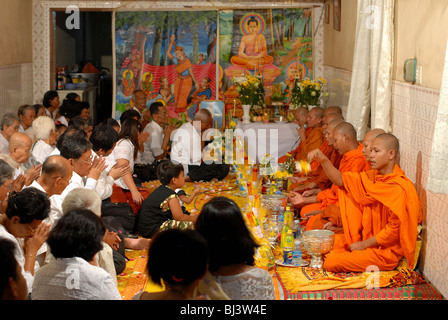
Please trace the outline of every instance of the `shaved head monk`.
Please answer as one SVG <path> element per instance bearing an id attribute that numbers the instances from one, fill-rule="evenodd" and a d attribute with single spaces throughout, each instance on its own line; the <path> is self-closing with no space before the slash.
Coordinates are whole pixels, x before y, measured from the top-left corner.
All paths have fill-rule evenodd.
<path id="1" fill-rule="evenodd" d="M 335 149 L 343 156 L 338 169 L 341 173 L 350 171 L 357 172 L 363 171 L 367 168 L 367 163 L 362 152 L 363 146 L 357 140 L 357 133 L 353 126 L 347 122 L 342 122 L 333 129 L 333 141 Z M 304 219 L 309 218 L 307 224 L 307 230 L 311 230 L 316 215 L 321 214 L 326 207 L 330 205 L 338 205 L 338 187 L 333 184 L 330 188 L 316 193 L 312 191 L 303 193 L 303 196 L 297 193 L 289 199 L 293 205 L 297 207 L 303 206 L 300 213 Z M 314 160 L 315 154 L 319 154 L 327 159 L 319 149 L 314 149 L 309 155 L 310 160 Z M 331 122 L 328 127 L 331 128 Z"/>
<path id="2" fill-rule="evenodd" d="M 299 146 L 295 150 L 291 152 L 292 157 L 297 160 L 306 160 L 308 152 L 316 148 L 319 148 L 324 141 L 323 130 L 322 126 L 323 124 L 323 115 L 324 109 L 320 107 L 316 107 L 308 111 L 306 121 L 307 127 L 301 126 L 297 129 L 299 135 L 300 141 Z M 284 163 L 288 156 L 283 156 L 278 159 L 278 163 Z"/>
<path id="3" fill-rule="evenodd" d="M 341 219 L 340 208 L 336 205 L 333 204 L 326 207 L 321 214 L 317 215 L 314 217 L 310 218 L 310 229 L 326 229 L 338 233 L 343 231 L 342 226 L 342 221 Z M 370 170 L 370 161 L 371 145 L 374 139 L 380 134 L 385 133 L 384 129 L 374 129 L 365 134 L 363 142 L 363 146 L 362 152 L 366 160 L 367 164 L 365 170 Z"/>
<path id="4" fill-rule="evenodd" d="M 364 147 L 362 151 L 366 159 L 370 166 L 370 161 L 371 145 L 374 139 L 380 134 L 387 133 L 382 129 L 378 129 L 380 128 L 376 129 L 373 129 L 365 134 L 365 136 L 363 140 L 363 143 Z"/>
<path id="5" fill-rule="evenodd" d="M 305 126 L 307 123 L 307 119 L 308 109 L 305 107 L 299 107 L 293 111 L 294 119 L 294 123 L 298 124 L 301 127 Z"/>
<path id="6" fill-rule="evenodd" d="M 321 190 L 327 189 L 331 186 L 331 182 L 325 173 L 318 161 L 313 161 L 311 164 L 311 173 L 310 177 L 302 178 L 290 178 L 293 183 L 290 187 L 290 191 L 300 192 L 309 189 L 314 189 L 318 188 Z M 344 121 L 341 113 L 334 112 L 324 117 L 326 119 L 323 124 L 325 141 L 318 149 L 332 162 L 335 167 L 339 167 L 342 156 L 333 146 L 332 133 L 335 127 L 340 123 Z M 331 142 L 329 139 L 328 134 L 328 130 L 331 130 Z M 331 123 L 330 129 L 328 129 L 328 125 Z M 327 108 L 324 113 L 328 110 Z"/>
<path id="7" fill-rule="evenodd" d="M 325 122 L 327 121 L 326 117 L 332 115 L 337 115 L 343 118 L 342 109 L 338 106 L 331 106 L 327 108 L 326 108 L 324 112 L 323 118 L 323 122 Z"/>
<path id="8" fill-rule="evenodd" d="M 323 114 L 324 110 L 320 107 L 315 107 L 310 110 L 307 115 L 307 129 L 302 127 L 297 130 L 301 139 L 301 142 L 298 148 L 296 156 L 296 160 L 307 160 L 307 154 L 312 150 L 320 147 L 320 145 L 324 142 L 323 129 L 322 127 L 323 123 Z"/>
<path id="9" fill-rule="evenodd" d="M 377 136 L 372 142 L 370 158 L 371 162 L 371 169 L 364 172 L 350 172 L 342 173 L 334 168 L 326 157 L 321 154 L 316 153 L 314 158 L 322 163 L 323 168 L 335 185 L 339 186 L 339 199 L 343 228 L 343 234 L 337 234 L 334 249 L 325 257 L 324 268 L 331 272 L 365 272 L 368 266 L 376 265 L 380 271 L 392 270 L 396 268 L 401 259 L 405 257 L 411 270 L 415 265 L 415 246 L 418 233 L 417 229 L 422 219 L 419 199 L 413 183 L 405 175 L 396 162 L 399 151 L 399 140 L 393 135 L 386 132 Z"/>

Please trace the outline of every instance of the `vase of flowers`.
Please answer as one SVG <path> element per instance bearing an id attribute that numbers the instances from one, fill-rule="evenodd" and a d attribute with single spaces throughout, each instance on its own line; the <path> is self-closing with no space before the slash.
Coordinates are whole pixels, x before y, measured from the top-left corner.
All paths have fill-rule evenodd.
<path id="1" fill-rule="evenodd" d="M 243 111 L 242 122 L 246 124 L 251 122 L 250 119 L 251 121 L 250 111 L 252 106 L 249 104 L 244 104 L 242 105 Z"/>
<path id="2" fill-rule="evenodd" d="M 239 94 L 239 97 L 241 101 L 244 113 L 243 122 L 246 121 L 250 122 L 250 112 L 254 109 L 261 110 L 264 106 L 264 89 L 260 78 L 254 77 L 250 75 L 247 75 L 243 77 L 236 77 L 232 80 L 236 86 L 236 89 Z M 249 119 L 247 119 L 247 114 L 249 114 Z M 248 105 L 250 107 L 244 107 Z M 249 110 L 246 112 L 247 108 Z"/>
<path id="3" fill-rule="evenodd" d="M 290 110 L 296 109 L 299 107 L 304 106 L 310 109 L 320 105 L 320 100 L 329 94 L 325 92 L 326 80 L 319 78 L 315 80 L 306 79 L 300 82 L 296 82 L 291 92 Z"/>

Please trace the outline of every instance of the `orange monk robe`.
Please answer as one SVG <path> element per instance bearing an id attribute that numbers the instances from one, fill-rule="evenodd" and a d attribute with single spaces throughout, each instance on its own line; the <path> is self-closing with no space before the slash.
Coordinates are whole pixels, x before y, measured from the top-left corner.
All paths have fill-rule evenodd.
<path id="1" fill-rule="evenodd" d="M 320 214 L 314 217 L 312 217 L 312 221 L 310 222 L 311 226 L 310 229 L 314 230 L 315 229 L 323 229 L 325 225 L 329 222 L 332 222 L 332 226 L 338 228 L 342 228 L 342 221 L 339 207 L 335 205 L 330 205 L 323 209 L 324 211 Z M 367 162 L 367 165 L 365 171 L 371 170 L 370 166 L 370 162 Z"/>
<path id="2" fill-rule="evenodd" d="M 404 256 L 407 260 L 408 266 L 412 269 L 415 265 L 415 249 L 418 233 L 417 228 L 422 220 L 422 213 L 419 199 L 413 183 L 405 175 L 403 171 L 396 165 L 392 174 L 381 175 L 375 170 L 358 173 L 349 172 L 342 175 L 344 187 L 339 189 L 339 199 L 344 235 L 339 237 L 340 242 L 336 242 L 334 249 L 325 257 L 324 268 L 331 272 L 363 272 L 371 265 L 378 267 L 380 271 L 393 270 Z M 375 236 L 379 246 L 363 250 L 347 251 L 344 248 L 353 243 L 366 240 Z"/>
<path id="3" fill-rule="evenodd" d="M 323 134 L 323 128 L 321 127 L 315 127 L 317 128 L 313 128 L 306 134 L 306 138 L 304 142 L 299 145 L 301 147 L 296 155 L 296 160 L 307 160 L 308 156 L 308 153 L 315 149 L 317 149 L 326 141 Z"/>
<path id="4" fill-rule="evenodd" d="M 367 167 L 367 162 L 362 152 L 363 146 L 362 144 L 358 143 L 358 148 L 348 152 L 343 155 L 339 166 L 339 170 L 341 173 L 350 172 L 358 172 L 365 171 Z M 317 194 L 317 203 L 307 205 L 302 208 L 300 213 L 302 217 L 307 213 L 312 211 L 319 210 L 323 210 L 327 206 L 331 204 L 338 205 L 338 186 L 332 185 L 331 188 L 322 191 Z M 318 215 L 310 217 L 307 222 L 307 230 L 311 230 L 314 220 Z"/>
<path id="5" fill-rule="evenodd" d="M 302 182 L 296 183 L 290 185 L 290 190 L 291 190 L 299 186 L 303 186 L 312 182 L 316 183 L 318 188 L 322 190 L 329 188 L 331 186 L 331 182 L 327 176 L 321 165 L 318 161 L 315 160 L 310 163 L 311 168 L 311 172 L 307 180 Z M 332 145 L 328 145 L 328 141 L 326 139 L 323 144 L 318 148 L 330 161 L 335 167 L 339 167 L 340 162 L 342 157 L 338 152 Z M 303 174 L 297 174 L 297 176 L 303 176 Z"/>
<path id="6" fill-rule="evenodd" d="M 293 155 L 295 155 L 300 154 L 300 153 L 305 142 L 301 140 L 297 148 L 290 153 Z M 278 163 L 285 163 L 287 159 L 287 158 L 286 154 L 278 159 Z M 305 130 L 305 136 L 307 137 L 313 129 L 314 128 L 307 127 Z M 296 158 L 298 157 L 296 156 L 295 156 Z"/>

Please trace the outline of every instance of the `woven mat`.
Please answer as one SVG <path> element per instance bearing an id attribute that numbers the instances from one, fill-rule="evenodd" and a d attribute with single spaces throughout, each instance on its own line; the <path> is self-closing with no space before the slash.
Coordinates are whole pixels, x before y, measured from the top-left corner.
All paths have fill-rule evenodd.
<path id="1" fill-rule="evenodd" d="M 413 300 L 417 299 L 426 300 L 443 300 L 442 295 L 432 286 L 427 282 L 422 274 L 418 271 L 409 270 L 404 264 L 395 270 L 379 272 L 378 276 L 374 278 L 371 273 L 331 273 L 321 269 L 316 269 L 305 267 L 292 268 L 277 266 L 275 269 L 275 274 L 279 283 L 280 293 L 280 299 L 291 300 L 318 300 L 322 299 L 335 300 L 343 300 L 347 299 L 358 300 Z"/>
<path id="2" fill-rule="evenodd" d="M 305 267 L 295 268 L 277 266 L 269 270 L 272 276 L 277 300 L 296 300 L 345 299 L 362 300 L 366 299 L 373 300 L 443 300 L 442 295 L 426 281 L 423 275 L 416 271 L 408 270 L 406 264 L 402 264 L 396 270 L 387 272 L 380 272 L 380 276 L 374 282 L 376 289 L 366 289 L 367 280 L 372 278 L 371 274 L 361 273 L 346 273 L 336 274 L 327 272 L 323 270 Z M 127 250 L 126 255 L 129 259 L 125 270 L 118 278 L 118 289 L 124 300 L 129 300 L 141 290 L 152 292 L 162 291 L 163 288 L 151 282 L 146 272 L 147 251 Z M 218 196 L 224 196 L 232 199 L 243 209 L 246 205 L 246 198 L 238 196 L 234 175 L 215 183 L 199 183 L 203 191 L 192 203 L 185 206 L 190 212 L 199 213 L 203 205 L 212 198 Z M 142 187 L 151 192 L 161 184 L 158 180 L 148 183 L 144 183 Z M 183 189 L 190 194 L 195 184 L 188 181 Z M 274 256 L 278 257 L 274 249 Z"/>

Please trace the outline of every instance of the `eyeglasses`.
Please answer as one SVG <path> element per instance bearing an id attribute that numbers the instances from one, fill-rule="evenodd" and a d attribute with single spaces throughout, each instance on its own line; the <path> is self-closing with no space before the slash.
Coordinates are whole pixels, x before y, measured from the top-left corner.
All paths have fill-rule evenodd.
<path id="1" fill-rule="evenodd" d="M 70 181 L 65 179 L 64 177 L 60 176 L 55 176 L 57 177 L 53 177 L 57 179 L 58 178 L 60 178 L 68 184 L 70 184 Z"/>
<path id="2" fill-rule="evenodd" d="M 28 223 L 25 223 L 26 226 L 34 233 L 34 231 L 38 228 L 36 227 L 37 228 L 32 228 Z"/>
<path id="3" fill-rule="evenodd" d="M 92 155 L 91 155 L 88 160 L 76 159 L 77 160 L 78 160 L 87 164 L 90 165 L 94 162 L 93 161 L 94 156 Z"/>

